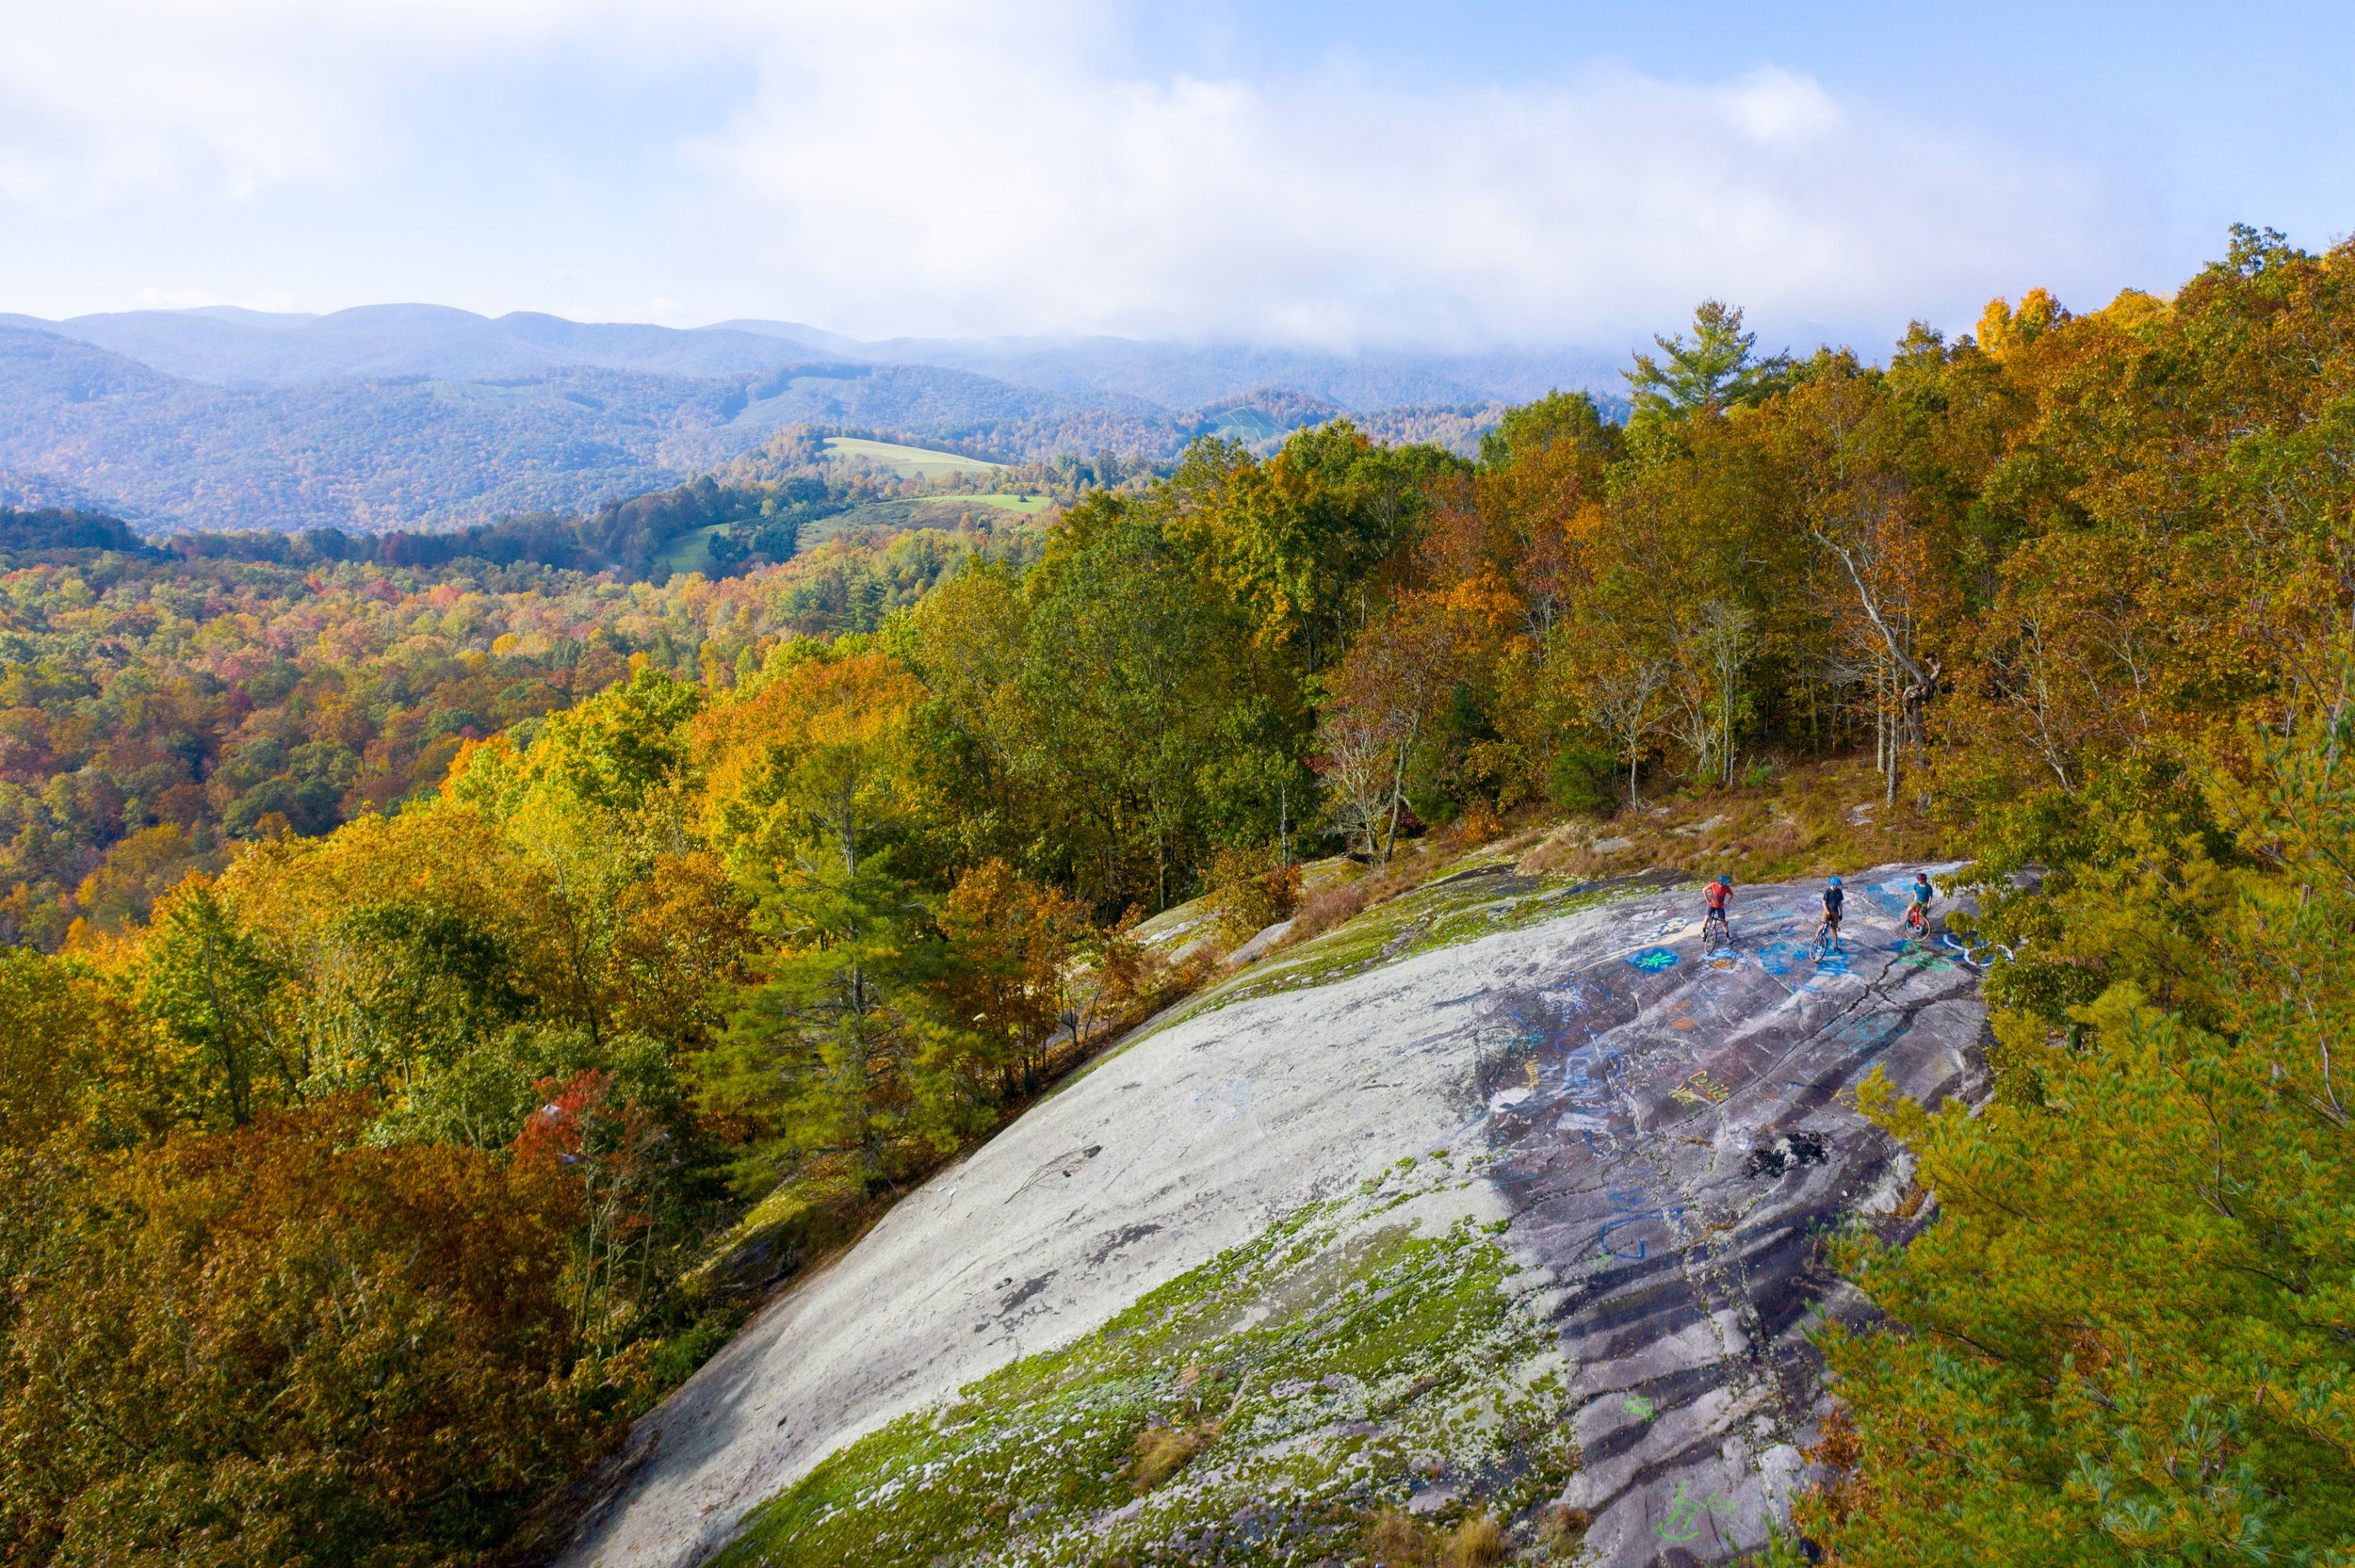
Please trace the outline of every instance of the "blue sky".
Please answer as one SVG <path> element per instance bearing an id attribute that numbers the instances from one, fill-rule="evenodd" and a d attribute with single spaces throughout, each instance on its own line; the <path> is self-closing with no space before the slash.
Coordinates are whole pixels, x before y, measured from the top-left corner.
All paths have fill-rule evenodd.
<path id="1" fill-rule="evenodd" d="M 90 0 L 11 16 L 0 80 L 0 308 L 44 315 L 210 301 L 315 311 L 398 299 L 688 325 L 746 315 L 803 320 L 858 334 L 1102 331 L 1327 343 L 1614 343 L 1674 322 L 1704 293 L 1741 301 L 1778 342 L 1833 336 L 1877 348 L 1914 315 L 1966 328 L 1988 297 L 2046 283 L 2078 305 L 2181 281 L 2244 218 L 2320 247 L 2355 229 L 2355 7 L 1410 4 L 1113 6 L 1080 0 Z"/>

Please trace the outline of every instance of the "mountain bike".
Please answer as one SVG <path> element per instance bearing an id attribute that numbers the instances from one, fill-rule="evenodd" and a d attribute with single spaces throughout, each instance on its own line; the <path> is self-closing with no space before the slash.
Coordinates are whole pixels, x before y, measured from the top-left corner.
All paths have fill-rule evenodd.
<path id="1" fill-rule="evenodd" d="M 1732 941 L 1727 917 L 1722 910 L 1711 909 L 1705 916 L 1701 934 L 1704 945 L 1731 946 Z"/>
<path id="2" fill-rule="evenodd" d="M 1903 921 L 1903 929 L 1908 936 L 1926 940 L 1930 933 L 1928 918 L 1923 907 L 1917 903 L 1909 905 Z"/>
<path id="3" fill-rule="evenodd" d="M 1838 944 L 1839 922 L 1827 914 L 1821 920 L 1810 944 L 1809 952 L 1811 960 L 1819 962 L 1836 950 Z"/>

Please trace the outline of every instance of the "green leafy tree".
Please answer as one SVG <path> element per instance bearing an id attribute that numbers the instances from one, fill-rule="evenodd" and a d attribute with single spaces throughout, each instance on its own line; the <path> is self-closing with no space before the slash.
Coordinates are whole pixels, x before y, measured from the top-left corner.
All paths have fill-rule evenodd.
<path id="1" fill-rule="evenodd" d="M 1161 909 L 1189 892 L 1208 836 L 1203 768 L 1223 753 L 1222 723 L 1228 706 L 1258 695 L 1283 696 L 1283 683 L 1229 597 L 1190 569 L 1188 560 L 1144 510 L 1105 499 L 1077 512 L 1026 585 L 1031 606 L 1016 695 L 1025 716 L 1021 768 L 1027 786 L 1045 793 L 1065 818 L 1048 872 L 1075 886 L 1104 914 L 1135 903 Z"/>
<path id="2" fill-rule="evenodd" d="M 1560 444 L 1586 455 L 1607 460 L 1617 457 L 1618 434 L 1588 393 L 1555 391 L 1537 400 L 1507 411 L 1493 428 L 1484 433 L 1480 443 L 1481 467 L 1493 473 L 1508 470 L 1519 463 L 1529 463 L 1549 448 Z"/>
<path id="3" fill-rule="evenodd" d="M 420 1072 L 449 1062 L 479 1039 L 524 1014 L 529 1000 L 513 985 L 513 957 L 504 934 L 461 907 L 405 897 L 365 905 L 333 922 L 319 968 L 311 978 L 315 999 L 312 1010 L 319 1057 L 342 1088 L 406 1091 Z"/>
<path id="4" fill-rule="evenodd" d="M 238 928 L 213 884 L 194 878 L 161 905 L 140 982 L 139 1008 L 185 1055 L 187 1075 L 204 1119 L 242 1126 L 265 1107 L 299 1103 L 304 1093 L 312 1064 L 298 1034 L 287 1026 L 284 973 L 256 942 Z"/>
<path id="5" fill-rule="evenodd" d="M 1462 473 L 1464 464 L 1434 447 L 1379 448 L 1346 420 L 1337 420 L 1295 432 L 1268 462 L 1254 462 L 1235 443 L 1198 442 L 1150 509 L 1165 514 L 1168 535 L 1234 598 L 1264 646 L 1291 650 L 1310 673 L 1327 662 L 1368 609 L 1366 595 L 1377 575 L 1415 536 L 1437 479 Z"/>

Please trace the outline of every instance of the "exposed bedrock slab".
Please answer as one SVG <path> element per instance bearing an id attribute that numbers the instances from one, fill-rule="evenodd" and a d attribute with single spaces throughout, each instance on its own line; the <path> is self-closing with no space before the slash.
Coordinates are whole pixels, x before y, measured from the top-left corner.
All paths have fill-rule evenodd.
<path id="1" fill-rule="evenodd" d="M 1887 1216 L 1907 1187 L 1892 1146 L 1854 1113 L 1854 1087 L 1877 1066 L 1906 1093 L 1926 1101 L 1984 1092 L 1983 1014 L 1975 976 L 1950 947 L 1901 941 L 1894 928 L 1908 874 L 1852 890 L 1848 941 L 1823 963 L 1808 959 L 1817 890 L 1765 889 L 1742 900 L 1736 947 L 1710 954 L 1670 943 L 1597 958 L 1526 992 L 1501 983 L 1485 1018 L 1479 1072 L 1491 1091 L 1486 1134 L 1498 1156 L 1490 1175 L 1515 1216 L 1508 1233 L 1519 1251 L 1550 1267 L 1567 1291 L 1557 1320 L 1576 1378 L 1581 1467 L 1567 1500 L 1595 1513 L 1585 1562 L 1613 1565 L 1716 1561 L 1764 1543 L 1769 1517 L 1782 1520 L 1822 1404 L 1821 1364 L 1804 1332 L 1819 1312 L 1855 1320 L 1862 1304 L 1825 1270 L 1818 1238 L 1860 1214 Z"/>
<path id="2" fill-rule="evenodd" d="M 1853 1086 L 1876 1065 L 1919 1097 L 1979 1091 L 1983 1022 L 1973 975 L 1949 952 L 1895 940 L 1904 867 L 1857 881 L 1845 953 L 1819 965 L 1804 954 L 1815 887 L 1746 889 L 1736 902 L 1734 949 L 1701 951 L 1692 890 L 1631 897 L 1314 986 L 1217 1006 L 1161 1027 L 1116 1053 L 901 1204 L 851 1253 L 784 1294 L 634 1432 L 610 1491 L 582 1523 L 562 1561 L 582 1568 L 687 1568 L 723 1544 L 749 1511 L 841 1445 L 1017 1358 L 1063 1344 L 1303 1205 L 1344 1195 L 1405 1155 L 1480 1150 L 1516 1251 L 1554 1278 L 1555 1322 L 1573 1367 L 1582 1467 L 1568 1500 L 1595 1513 L 1588 1560 L 1610 1564 L 1709 1562 L 1758 1543 L 1786 1505 L 1821 1400 L 1819 1368 L 1802 1333 L 1811 1312 L 1857 1310 L 1822 1269 L 1816 1237 L 1904 1188 L 1889 1145 L 1853 1112 Z"/>

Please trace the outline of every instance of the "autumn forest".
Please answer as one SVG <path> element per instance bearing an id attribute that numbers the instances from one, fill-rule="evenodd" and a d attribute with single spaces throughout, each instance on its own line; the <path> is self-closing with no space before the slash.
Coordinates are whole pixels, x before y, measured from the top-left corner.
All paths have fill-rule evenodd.
<path id="1" fill-rule="evenodd" d="M 885 493 L 755 465 L 593 513 L 361 544 L 324 536 L 192 536 L 163 545 L 92 517 L 0 513 L 0 1562 L 495 1565 L 544 1552 L 568 1487 L 787 1279 L 1203 976 L 1137 934 L 1153 914 L 1207 894 L 1235 941 L 1289 914 L 1331 921 L 1297 867 L 1344 854 L 1380 879 L 1416 839 L 1481 844 L 1565 820 L 1640 822 L 1661 801 L 1761 798 L 1836 776 L 1886 853 L 1971 861 L 1991 968 L 1993 1099 L 1976 1115 L 1866 1100 L 1912 1154 L 1939 1218 L 1904 1251 L 1835 1237 L 1836 1264 L 1888 1317 L 1827 1345 L 1840 1408 L 1782 1559 L 1854 1564 L 2346 1562 L 2355 1517 L 2355 1061 L 2335 1059 L 2355 995 L 2355 247 L 2312 254 L 2250 229 L 2172 296 L 1995 300 L 1972 334 L 1773 355 L 1718 301 L 1629 366 L 1627 417 L 1578 392 L 1512 409 L 1470 459 L 1323 422 L 1262 451 L 1210 438 L 1161 467 L 1045 465 L 1029 477 L 1055 509 L 874 529 L 834 525 Z M 1830 871 L 1795 792 L 1784 833 L 1696 842 L 1688 871 L 1752 880 Z M 696 529 L 711 571 L 659 566 Z"/>

